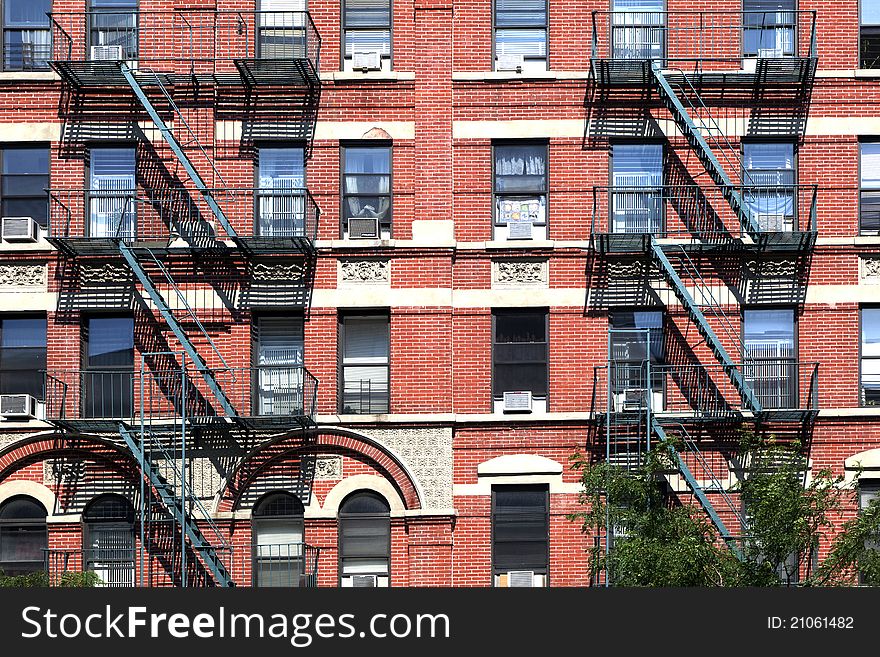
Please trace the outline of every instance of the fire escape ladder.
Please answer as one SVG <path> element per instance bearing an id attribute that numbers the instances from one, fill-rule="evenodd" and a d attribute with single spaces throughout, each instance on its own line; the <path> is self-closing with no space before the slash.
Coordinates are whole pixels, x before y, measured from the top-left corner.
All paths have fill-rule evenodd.
<path id="1" fill-rule="evenodd" d="M 723 168 L 707 140 L 711 141 L 716 151 L 724 157 L 729 167 L 744 171 L 740 157 L 731 158 L 726 154 L 735 152 L 718 123 L 713 117 L 685 73 L 681 72 L 683 84 L 672 83 L 664 74 L 657 64 L 652 64 L 653 74 L 661 101 L 670 112 L 675 123 L 689 144 L 695 151 L 699 160 L 712 180 L 720 187 L 722 195 L 735 213 L 743 231 L 757 243 L 761 235 L 761 229 L 752 214 L 744 197 L 742 184 L 737 187 Z M 703 115 L 703 127 L 699 127 L 690 113 Z"/>
<path id="2" fill-rule="evenodd" d="M 132 430 L 120 423 L 119 431 L 127 446 L 135 458 L 142 472 L 164 507 L 185 535 L 192 550 L 212 574 L 218 586 L 226 587 L 235 586 L 229 572 L 218 555 L 218 550 L 228 550 L 229 546 L 192 489 L 177 467 L 174 457 L 167 452 L 155 437 L 149 436 L 149 450 L 147 444 L 147 432 L 141 432 L 145 444 L 142 446 Z M 161 457 L 167 468 L 170 468 L 177 487 L 162 474 L 158 465 L 151 456 L 154 452 Z M 202 518 L 201 522 L 215 538 L 215 542 L 210 542 L 197 524 L 193 511 L 198 511 Z"/>
<path id="3" fill-rule="evenodd" d="M 222 389 L 214 374 L 201 356 L 165 299 L 144 267 L 134 249 L 123 241 L 119 241 L 119 248 L 123 257 L 174 334 L 204 380 L 220 407 L 225 417 L 234 419 L 238 415 L 232 403 Z M 210 336 L 187 301 L 184 295 L 174 282 L 168 270 L 149 249 L 145 249 L 155 266 L 162 274 L 165 279 L 165 283 L 171 287 L 184 311 L 196 325 L 226 369 L 228 367 Z"/>
<path id="4" fill-rule="evenodd" d="M 707 495 L 708 491 L 720 493 L 723 499 L 739 520 L 741 529 L 744 529 L 744 522 L 741 515 L 719 481 L 715 477 L 696 444 L 683 427 L 678 427 L 686 450 L 692 458 L 692 463 L 700 469 L 699 473 L 704 481 L 710 481 L 710 487 L 706 487 L 698 480 L 685 457 L 668 439 L 666 432 L 656 417 L 651 417 L 651 423 L 653 431 L 661 442 L 665 442 L 683 478 L 719 533 L 721 537 L 738 559 L 743 560 L 743 553 L 736 543 L 737 538 L 728 528 Z"/>
<path id="5" fill-rule="evenodd" d="M 174 131 L 162 118 L 132 70 L 125 62 L 120 62 L 122 73 L 137 98 L 187 173 L 191 181 L 201 194 L 229 238 L 235 240 L 237 235 L 223 210 L 219 205 L 210 188 L 204 181 L 185 152 Z M 179 125 L 188 135 L 188 143 L 194 144 L 210 164 L 214 174 L 222 187 L 226 185 L 213 163 L 212 159 L 198 140 L 196 135 L 187 122 L 158 73 L 152 72 L 145 69 L 138 69 L 139 74 L 145 73 L 151 77 L 151 84 L 159 88 L 174 114 L 175 125 Z"/>
<path id="6" fill-rule="evenodd" d="M 654 260 L 659 264 L 660 271 L 674 294 L 681 303 L 707 345 L 721 365 L 746 406 L 757 416 L 763 409 L 751 386 L 747 382 L 740 369 L 724 347 L 697 302 L 687 288 L 659 242 L 652 236 L 651 247 Z M 696 267 L 683 249 L 680 249 L 681 261 L 693 279 L 704 303 L 714 317 L 733 339 L 739 340 L 720 305 Z"/>

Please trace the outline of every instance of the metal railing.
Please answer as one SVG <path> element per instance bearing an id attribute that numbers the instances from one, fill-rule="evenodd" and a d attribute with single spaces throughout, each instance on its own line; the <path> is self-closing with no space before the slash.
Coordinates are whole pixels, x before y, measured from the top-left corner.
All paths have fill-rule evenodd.
<path id="1" fill-rule="evenodd" d="M 253 546 L 252 552 L 253 586 L 258 587 L 294 587 L 313 588 L 317 586 L 317 568 L 319 553 L 319 548 L 303 543 L 288 543 L 268 544 L 262 543 Z"/>
<path id="2" fill-rule="evenodd" d="M 50 421 L 121 420 L 135 424 L 142 419 L 149 423 L 173 423 L 184 417 L 190 420 L 209 420 L 224 416 L 203 379 L 194 368 L 187 368 L 185 378 L 179 369 L 153 370 L 142 373 L 131 370 L 54 370 L 46 372 L 46 419 Z M 316 411 L 318 381 L 304 366 L 279 364 L 250 367 L 212 369 L 213 376 L 236 412 L 236 418 L 313 418 Z"/>
<path id="3" fill-rule="evenodd" d="M 211 210 L 200 193 L 181 188 L 166 188 L 156 191 L 140 189 L 49 189 L 48 239 L 81 239 L 167 242 L 176 238 L 195 244 L 211 239 L 225 239 L 222 229 L 215 224 Z M 304 188 L 278 184 L 271 187 L 216 188 L 208 190 L 222 208 L 226 216 L 241 237 L 254 236 L 266 238 L 298 238 L 311 242 L 316 240 L 320 211 L 311 193 Z"/>
<path id="4" fill-rule="evenodd" d="M 683 364 L 650 364 L 650 376 L 645 362 L 622 363 L 594 367 L 594 413 L 645 413 L 649 408 L 654 415 L 692 419 L 737 419 L 749 411 L 721 365 Z M 778 358 L 774 359 L 751 359 L 738 363 L 747 385 L 754 391 L 765 411 L 819 411 L 818 362 L 799 362 L 793 359 Z M 605 390 L 609 391 L 607 406 L 601 401 Z"/>
<path id="5" fill-rule="evenodd" d="M 56 586 L 60 584 L 65 573 L 95 572 L 99 579 L 97 586 L 106 587 L 136 587 L 135 570 L 135 546 L 132 538 L 132 545 L 128 547 L 88 548 L 77 549 L 55 548 L 44 549 L 44 567 L 49 579 L 49 586 Z"/>
<path id="6" fill-rule="evenodd" d="M 98 10 L 79 12 L 49 12 L 52 34 L 52 61 L 67 62 L 123 61 L 151 66 L 166 73 L 210 74 L 236 73 L 235 61 L 260 60 L 281 63 L 307 62 L 315 75 L 319 69 L 321 38 L 309 13 L 304 11 L 234 11 L 179 8 L 165 11 Z"/>
<path id="7" fill-rule="evenodd" d="M 592 11 L 591 56 L 593 60 L 653 60 L 661 63 L 702 64 L 704 68 L 723 68 L 715 64 L 738 62 L 738 70 L 748 58 L 817 58 L 816 10 L 738 11 Z"/>
<path id="8" fill-rule="evenodd" d="M 344 381 L 342 392 L 342 401 L 341 414 L 383 414 L 389 412 L 389 386 L 388 382 L 365 379 L 363 380 L 348 380 Z"/>
<path id="9" fill-rule="evenodd" d="M 716 243 L 734 237 L 745 237 L 746 230 L 724 197 L 724 189 L 718 186 L 702 187 L 698 185 L 662 185 L 658 186 L 598 186 L 593 188 L 591 234 L 650 234 L 659 238 L 694 239 L 709 243 Z M 817 232 L 817 185 L 744 185 L 731 188 L 739 194 L 762 234 L 802 232 Z"/>

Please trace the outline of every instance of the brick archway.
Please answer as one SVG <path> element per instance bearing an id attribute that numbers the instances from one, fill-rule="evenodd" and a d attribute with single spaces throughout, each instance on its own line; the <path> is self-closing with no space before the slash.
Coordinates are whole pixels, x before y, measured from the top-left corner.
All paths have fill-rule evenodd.
<path id="1" fill-rule="evenodd" d="M 61 456 L 75 456 L 101 462 L 136 479 L 138 475 L 137 467 L 131 456 L 122 447 L 111 442 L 95 436 L 68 436 L 52 433 L 31 436 L 15 442 L 0 450 L 0 482 L 4 481 L 11 473 L 31 463 Z"/>

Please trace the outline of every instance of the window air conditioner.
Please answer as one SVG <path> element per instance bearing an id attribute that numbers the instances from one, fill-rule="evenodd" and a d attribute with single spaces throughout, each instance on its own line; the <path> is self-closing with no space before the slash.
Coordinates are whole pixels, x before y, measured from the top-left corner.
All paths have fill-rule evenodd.
<path id="1" fill-rule="evenodd" d="M 7 419 L 38 418 L 37 408 L 38 409 L 37 400 L 32 396 L 28 394 L 7 394 L 5 395 L 0 395 L 0 416 Z"/>
<path id="2" fill-rule="evenodd" d="M 499 575 L 497 581 L 497 586 L 501 588 L 521 588 L 526 587 L 530 588 L 536 586 L 536 577 L 534 571 L 510 571 L 506 573 Z M 537 576 L 542 578 L 544 576 Z"/>
<path id="3" fill-rule="evenodd" d="M 30 217 L 2 217 L 2 238 L 7 241 L 14 242 L 34 242 L 38 241 L 40 233 L 39 224 Z"/>
<path id="4" fill-rule="evenodd" d="M 90 59 L 93 61 L 123 61 L 123 47 L 120 45 L 93 45 L 91 48 L 91 55 Z"/>
<path id="5" fill-rule="evenodd" d="M 373 588 L 377 587 L 377 575 L 352 575 L 352 586 L 357 588 L 360 587 L 366 587 Z"/>
<path id="6" fill-rule="evenodd" d="M 379 239 L 379 221 L 377 217 L 353 217 L 348 219 L 348 235 L 349 239 Z"/>
<path id="7" fill-rule="evenodd" d="M 523 412 L 528 413 L 532 412 L 532 395 L 531 391 L 505 391 L 503 394 L 503 412 Z"/>
<path id="8" fill-rule="evenodd" d="M 522 73 L 524 65 L 524 56 L 521 54 L 502 54 L 497 56 L 496 69 L 498 71 L 514 71 L 518 73 Z"/>
<path id="9" fill-rule="evenodd" d="M 508 239 L 531 239 L 532 235 L 533 223 L 530 221 L 512 221 L 507 223 L 508 231 Z"/>
<path id="10" fill-rule="evenodd" d="M 757 58 L 782 58 L 784 55 L 782 48 L 761 48 L 763 49 L 758 49 L 757 54 Z"/>
<path id="11" fill-rule="evenodd" d="M 381 55 L 379 51 L 368 51 L 364 52 L 353 52 L 352 57 L 352 69 L 359 70 L 364 72 L 381 70 Z"/>
<path id="12" fill-rule="evenodd" d="M 791 230 L 792 226 L 792 219 L 789 215 L 778 213 L 756 213 L 755 217 L 758 225 L 763 231 L 778 232 L 787 232 Z"/>

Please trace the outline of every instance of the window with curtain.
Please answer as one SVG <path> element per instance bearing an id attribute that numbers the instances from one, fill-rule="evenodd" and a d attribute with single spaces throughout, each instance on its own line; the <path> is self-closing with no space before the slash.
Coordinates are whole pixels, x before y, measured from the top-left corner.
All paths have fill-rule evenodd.
<path id="1" fill-rule="evenodd" d="M 303 411 L 303 359 L 304 341 L 302 317 L 285 318 L 271 317 L 264 317 L 257 320 L 256 366 L 258 370 L 257 383 L 257 415 L 301 415 Z"/>
<path id="2" fill-rule="evenodd" d="M 124 237 L 133 238 L 136 234 L 136 205 L 134 201 L 136 185 L 136 153 L 134 148 L 95 148 L 90 151 L 89 223 L 89 236 L 97 238 L 108 237 Z"/>
<path id="3" fill-rule="evenodd" d="M 48 198 L 46 190 L 49 186 L 49 146 L 28 147 L 8 147 L 0 148 L 0 158 L 2 158 L 2 188 L 0 188 L 0 208 L 3 217 L 30 217 L 45 228 L 48 222 Z"/>
<path id="4" fill-rule="evenodd" d="M 796 49 L 797 14 L 796 0 L 743 0 L 743 56 L 749 57 L 776 58 L 794 56 Z"/>
<path id="5" fill-rule="evenodd" d="M 34 70 L 48 70 L 48 62 L 51 58 L 51 31 L 47 12 L 51 11 L 52 5 L 51 0 L 3 0 L 3 20 L 4 70 L 11 71 Z"/>
<path id="6" fill-rule="evenodd" d="M 135 583 L 134 510 L 132 504 L 122 496 L 115 494 L 103 494 L 92 500 L 83 511 L 83 544 L 86 552 L 84 556 L 85 567 L 98 575 L 104 587 L 132 587 Z"/>
<path id="7" fill-rule="evenodd" d="M 258 208 L 257 235 L 273 237 L 292 237 L 305 235 L 305 180 L 304 149 L 300 147 L 286 147 L 284 148 L 260 148 L 258 156 Z"/>
<path id="8" fill-rule="evenodd" d="M 0 570 L 7 575 L 13 576 L 42 571 L 45 563 L 45 550 L 48 546 L 48 539 L 46 519 L 47 511 L 40 502 L 28 496 L 21 495 L 9 498 L 0 505 Z"/>
<path id="9" fill-rule="evenodd" d="M 252 518 L 253 564 L 253 585 L 259 587 L 299 587 L 304 585 L 304 508 L 302 503 L 296 496 L 279 490 L 265 496 L 254 506 Z"/>
<path id="10" fill-rule="evenodd" d="M 505 485 L 492 487 L 492 563 L 495 586 L 546 586 L 549 567 L 549 493 L 547 485 Z"/>
<path id="11" fill-rule="evenodd" d="M 340 323 L 341 353 L 342 357 L 340 394 L 341 400 L 341 413 L 364 414 L 389 412 L 389 354 L 390 348 L 389 319 L 387 315 L 364 316 L 343 315 Z"/>
<path id="12" fill-rule="evenodd" d="M 29 394 L 40 400 L 44 399 L 44 372 L 46 368 L 47 342 L 47 321 L 45 317 L 18 317 L 0 319 L 0 394 Z"/>
<path id="13" fill-rule="evenodd" d="M 743 157 L 743 167 L 742 180 L 744 187 L 744 198 L 753 217 L 763 231 L 778 232 L 788 232 L 797 227 L 795 187 L 796 179 L 794 144 L 789 142 L 744 142 L 742 147 Z"/>
<path id="14" fill-rule="evenodd" d="M 355 53 L 365 53 L 374 52 L 379 53 L 382 71 L 391 69 L 392 36 L 392 19 L 391 0 L 343 0 L 342 16 L 343 62 L 343 70 L 351 70 Z"/>
<path id="15" fill-rule="evenodd" d="M 548 394 L 548 361 L 547 310 L 496 310 L 493 316 L 494 327 L 493 342 L 493 395 L 496 402 L 501 401 L 505 392 L 522 391 L 531 391 L 533 398 L 546 401 Z"/>
<path id="16" fill-rule="evenodd" d="M 493 148 L 494 154 L 494 180 L 495 214 L 494 231 L 495 239 L 516 239 L 523 238 L 546 239 L 547 234 L 548 154 L 548 144 L 521 143 L 517 144 L 495 144 Z"/>
<path id="17" fill-rule="evenodd" d="M 548 35 L 547 0 L 494 0 L 495 52 L 496 69 L 505 70 L 521 66 L 523 70 L 546 70 L 548 61 L 548 49 L 547 45 Z"/>
<path id="18" fill-rule="evenodd" d="M 89 6 L 90 28 L 90 59 L 99 59 L 95 47 L 121 48 L 120 53 L 124 60 L 136 60 L 138 56 L 138 33 L 137 29 L 138 17 L 138 0 L 91 0 Z M 105 52 L 104 59 L 108 58 Z"/>
<path id="19" fill-rule="evenodd" d="M 796 358 L 795 323 L 795 315 L 793 309 L 752 309 L 743 311 L 743 326 L 744 372 L 747 383 L 751 386 L 762 406 L 769 409 L 790 408 L 797 408 L 798 394 L 798 382 Z"/>
<path id="20" fill-rule="evenodd" d="M 665 0 L 613 0 L 612 5 L 611 30 L 611 50 L 613 59 L 642 60 L 661 60 L 665 59 L 666 43 L 666 25 Z"/>
<path id="21" fill-rule="evenodd" d="M 663 377 L 661 372 L 654 372 L 651 377 L 651 386 L 648 385 L 647 361 L 652 365 L 661 365 L 665 362 L 664 316 L 662 311 L 626 311 L 618 310 L 611 313 L 611 343 L 613 367 L 611 373 L 615 407 L 618 412 L 629 410 L 645 410 L 648 402 L 647 396 L 649 387 L 652 395 L 650 401 L 653 410 L 663 410 Z"/>
<path id="22" fill-rule="evenodd" d="M 258 0 L 258 18 L 257 56 L 262 59 L 291 60 L 308 56 L 306 25 L 307 21 L 305 13 L 307 6 L 306 0 Z"/>
<path id="23" fill-rule="evenodd" d="M 92 418 L 130 418 L 132 413 L 134 354 L 134 323 L 132 317 L 94 317 L 88 319 L 84 327 L 85 346 L 82 399 L 84 416 Z"/>
<path id="24" fill-rule="evenodd" d="M 863 476 L 859 481 L 858 485 L 859 489 L 859 508 L 860 512 L 865 510 L 872 501 L 876 500 L 880 500 L 880 479 L 866 478 Z M 865 547 L 880 553 L 880 536 L 876 536 L 865 541 Z M 859 571 L 859 585 L 877 586 L 880 582 L 869 582 L 865 572 Z"/>
<path id="25" fill-rule="evenodd" d="M 860 321 L 861 331 L 860 396 L 862 406 L 880 406 L 880 308 L 862 308 Z"/>
<path id="26" fill-rule="evenodd" d="M 390 583 L 391 532 L 390 521 L 390 508 L 386 500 L 378 494 L 368 491 L 359 491 L 348 496 L 340 506 L 338 521 L 339 560 L 340 586 L 345 587 L 388 587 Z"/>
<path id="27" fill-rule="evenodd" d="M 348 146 L 342 148 L 343 166 L 342 194 L 343 198 L 343 236 L 349 238 L 390 238 L 392 229 L 391 194 L 392 150 L 390 146 Z"/>
<path id="28" fill-rule="evenodd" d="M 859 67 L 865 69 L 875 69 L 880 68 L 880 0 L 860 0 L 859 6 L 860 12 Z"/>
<path id="29" fill-rule="evenodd" d="M 880 141 L 868 141 L 860 143 L 860 178 L 859 225 L 861 234 L 880 234 Z"/>
<path id="30" fill-rule="evenodd" d="M 664 219 L 663 215 L 664 149 L 662 144 L 617 143 L 612 146 L 612 190 L 611 195 L 612 233 L 643 233 L 662 234 Z"/>

